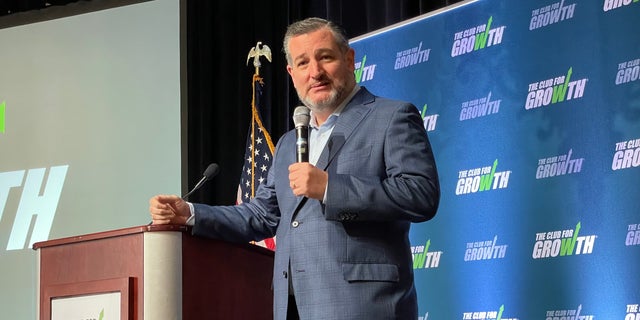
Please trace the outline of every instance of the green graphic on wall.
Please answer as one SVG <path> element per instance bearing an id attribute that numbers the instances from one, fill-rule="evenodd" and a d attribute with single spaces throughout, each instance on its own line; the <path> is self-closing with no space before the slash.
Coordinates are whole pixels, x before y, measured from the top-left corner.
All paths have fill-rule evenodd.
<path id="1" fill-rule="evenodd" d="M 0 103 L 0 133 L 4 133 L 5 131 L 5 107 L 6 103 L 3 101 L 4 102 Z"/>

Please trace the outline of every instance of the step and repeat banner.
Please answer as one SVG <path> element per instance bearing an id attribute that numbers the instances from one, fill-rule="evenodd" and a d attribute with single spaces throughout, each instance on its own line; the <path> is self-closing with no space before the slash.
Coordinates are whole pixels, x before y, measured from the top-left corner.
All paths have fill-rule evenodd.
<path id="1" fill-rule="evenodd" d="M 640 0 L 609 0 L 515 1 L 483 0 L 466 2 L 354 40 L 357 82 L 376 94 L 410 101 L 419 108 L 435 153 L 442 189 L 441 207 L 433 220 L 412 226 L 411 237 L 420 319 L 534 319 L 557 320 L 600 319 L 640 320 L 640 84 Z"/>

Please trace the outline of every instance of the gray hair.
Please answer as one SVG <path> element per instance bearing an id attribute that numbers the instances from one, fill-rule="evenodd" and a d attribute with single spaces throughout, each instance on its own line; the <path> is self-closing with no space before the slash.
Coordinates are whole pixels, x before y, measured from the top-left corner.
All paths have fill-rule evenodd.
<path id="1" fill-rule="evenodd" d="M 348 51 L 350 47 L 348 41 L 345 31 L 339 26 L 333 22 L 320 18 L 312 17 L 293 23 L 288 27 L 283 40 L 283 50 L 288 64 L 292 65 L 292 58 L 289 49 L 289 43 L 292 37 L 310 33 L 323 28 L 328 28 L 331 32 L 338 46 L 343 53 Z"/>

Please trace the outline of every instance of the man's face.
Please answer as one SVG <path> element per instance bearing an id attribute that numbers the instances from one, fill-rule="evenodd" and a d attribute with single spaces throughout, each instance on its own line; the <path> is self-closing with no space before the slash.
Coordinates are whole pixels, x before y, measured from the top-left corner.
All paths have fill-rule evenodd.
<path id="1" fill-rule="evenodd" d="M 295 88 L 301 101 L 314 112 L 321 113 L 331 113 L 337 106 L 348 95 L 355 84 L 354 75 L 354 52 L 352 48 L 346 53 L 341 52 L 329 29 L 323 28 L 313 32 L 291 38 L 289 42 L 289 50 L 293 64 L 287 66 L 287 70 L 291 77 Z"/>

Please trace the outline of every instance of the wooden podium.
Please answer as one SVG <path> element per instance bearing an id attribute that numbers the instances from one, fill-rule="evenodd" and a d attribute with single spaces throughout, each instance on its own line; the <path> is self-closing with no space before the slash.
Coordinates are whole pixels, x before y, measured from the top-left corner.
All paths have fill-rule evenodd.
<path id="1" fill-rule="evenodd" d="M 47 241 L 34 244 L 38 259 L 38 313 L 41 320 L 52 319 L 52 302 L 69 301 L 77 297 L 100 297 L 111 293 L 120 298 L 120 320 L 207 319 L 272 319 L 272 291 L 273 251 L 250 244 L 235 244 L 192 236 L 189 227 L 147 225 Z M 111 314 L 107 319 L 117 319 Z"/>

